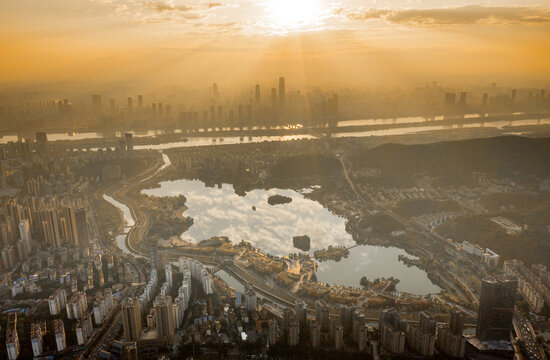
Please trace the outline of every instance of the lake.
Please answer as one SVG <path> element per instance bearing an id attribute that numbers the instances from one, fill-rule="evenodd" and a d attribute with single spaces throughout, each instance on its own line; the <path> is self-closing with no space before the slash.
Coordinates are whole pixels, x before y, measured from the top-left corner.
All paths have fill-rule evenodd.
<path id="1" fill-rule="evenodd" d="M 283 256 L 300 251 L 293 247 L 292 236 L 307 235 L 311 238 L 311 255 L 314 250 L 334 245 L 353 246 L 355 242 L 345 229 L 345 219 L 333 214 L 317 202 L 303 196 L 312 190 L 308 188 L 298 191 L 286 189 L 254 190 L 243 196 L 236 195 L 232 185 L 224 184 L 214 187 L 208 187 L 200 180 L 178 180 L 161 182 L 157 188 L 145 189 L 141 192 L 149 196 L 166 197 L 183 195 L 187 198 L 185 215 L 194 219 L 194 225 L 180 236 L 184 239 L 196 242 L 215 236 L 226 236 L 235 244 L 244 239 L 267 254 Z M 397 290 L 420 295 L 439 292 L 439 288 L 430 281 L 425 272 L 417 268 L 409 268 L 397 260 L 399 255 L 407 255 L 403 249 L 374 246 L 360 246 L 350 250 L 350 255 L 339 262 L 327 261 L 319 264 L 317 275 L 320 281 L 350 286 L 359 286 L 359 281 L 362 276 L 366 276 L 371 280 L 380 277 L 388 277 L 392 276 L 401 280 L 397 286 Z M 269 197 L 276 194 L 291 197 L 292 203 L 270 206 L 267 201 Z"/>

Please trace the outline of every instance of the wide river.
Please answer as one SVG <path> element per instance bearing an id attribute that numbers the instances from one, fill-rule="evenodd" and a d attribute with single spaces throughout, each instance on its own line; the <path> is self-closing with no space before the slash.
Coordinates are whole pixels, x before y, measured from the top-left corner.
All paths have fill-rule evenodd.
<path id="1" fill-rule="evenodd" d="M 384 125 L 394 124 L 402 125 L 393 128 L 352 132 L 336 132 L 331 135 L 335 137 L 349 137 L 390 136 L 407 135 L 431 132 L 455 130 L 469 128 L 483 128 L 510 129 L 521 126 L 529 126 L 550 125 L 550 118 L 499 120 L 486 119 L 477 114 L 466 114 L 464 118 L 470 120 L 479 118 L 479 122 L 469 122 L 461 125 L 459 118 L 456 124 L 448 125 L 434 125 L 418 126 L 419 123 L 444 120 L 442 115 L 434 118 L 414 117 L 406 117 L 386 119 L 364 119 L 340 121 L 338 127 L 369 125 Z M 180 147 L 204 146 L 272 141 L 285 141 L 301 139 L 312 139 L 316 137 L 308 134 L 277 136 L 255 136 L 251 137 L 245 136 L 227 136 L 223 137 L 215 136 L 203 130 L 200 136 L 191 136 L 181 141 L 168 141 L 158 144 L 135 145 L 134 149 L 141 149 L 162 150 Z M 123 136 L 124 132 L 71 132 L 67 133 L 48 133 L 48 141 L 63 141 L 108 138 L 119 138 Z M 181 139 L 185 138 L 181 129 L 168 130 L 129 131 L 135 138 L 153 138 L 166 134 L 181 134 Z M 0 134 L 0 144 L 25 138 L 34 139 L 35 133 L 28 133 L 15 134 Z"/>
<path id="2" fill-rule="evenodd" d="M 185 215 L 194 219 L 194 225 L 180 236 L 184 239 L 196 242 L 215 236 L 226 236 L 235 243 L 245 240 L 265 252 L 274 255 L 282 256 L 300 251 L 293 247 L 292 236 L 307 235 L 311 238 L 311 249 L 309 253 L 333 245 L 351 246 L 355 244 L 350 234 L 345 231 L 345 219 L 333 214 L 317 202 L 303 196 L 312 189 L 303 189 L 298 192 L 286 189 L 254 190 L 249 192 L 244 196 L 237 195 L 231 185 L 225 184 L 214 187 L 207 187 L 202 181 L 182 180 L 161 182 L 157 188 L 146 189 L 141 192 L 149 196 L 164 197 L 183 195 L 187 198 Z M 399 255 L 407 255 L 403 250 L 391 247 L 361 246 L 351 249 L 349 257 L 338 262 L 330 261 L 319 263 L 317 275 L 319 281 L 350 286 L 359 286 L 360 277 L 365 276 L 371 280 L 380 277 L 394 277 L 400 279 L 397 290 L 420 295 L 439 292 L 439 288 L 430 281 L 424 271 L 414 267 L 409 268 L 397 260 Z M 267 201 L 268 197 L 276 194 L 292 197 L 292 203 L 270 206 Z"/>

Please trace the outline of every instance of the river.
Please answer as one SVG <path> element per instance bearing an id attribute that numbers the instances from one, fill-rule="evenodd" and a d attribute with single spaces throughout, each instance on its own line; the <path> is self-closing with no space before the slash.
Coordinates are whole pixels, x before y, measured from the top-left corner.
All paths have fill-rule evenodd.
<path id="1" fill-rule="evenodd" d="M 382 129 L 351 132 L 340 132 L 336 129 L 332 136 L 339 137 L 396 136 L 457 129 L 474 128 L 492 128 L 501 129 L 508 127 L 550 125 L 550 118 L 536 119 L 496 120 L 486 119 L 478 114 L 467 114 L 463 117 L 469 121 L 479 118 L 479 122 L 460 124 L 460 119 L 456 119 L 456 124 L 448 125 L 433 125 L 419 126 L 420 123 L 432 121 L 444 121 L 443 115 L 432 118 L 418 117 L 405 117 L 385 119 L 364 119 L 340 121 L 337 127 L 361 126 L 402 125 L 397 127 Z M 142 149 L 161 150 L 180 147 L 204 146 L 272 141 L 285 141 L 301 139 L 312 139 L 316 137 L 308 134 L 275 136 L 213 136 L 203 130 L 199 132 L 202 136 L 190 136 L 183 141 L 184 135 L 181 129 L 168 130 L 128 131 L 138 138 L 154 138 L 160 135 L 171 134 L 181 134 L 182 141 L 172 141 L 154 144 L 137 145 L 133 147 L 138 150 Z M 124 132 L 72 132 L 68 133 L 48 133 L 48 141 L 60 141 L 119 138 L 123 136 Z M 16 141 L 23 138 L 34 138 L 35 133 L 27 133 L 15 134 L 11 133 L 0 136 L 0 144 L 4 144 L 10 141 Z"/>

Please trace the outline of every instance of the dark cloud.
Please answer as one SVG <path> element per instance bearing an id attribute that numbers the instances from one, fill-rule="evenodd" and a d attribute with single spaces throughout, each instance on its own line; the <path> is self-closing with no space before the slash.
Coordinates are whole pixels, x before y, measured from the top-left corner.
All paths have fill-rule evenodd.
<path id="1" fill-rule="evenodd" d="M 336 12 L 337 15 L 343 15 L 352 20 L 365 20 L 378 19 L 387 21 L 395 24 L 408 25 L 430 26 L 472 24 L 550 24 L 550 9 L 525 6 L 511 7 L 497 6 L 493 7 L 477 5 L 470 5 L 460 7 L 425 9 L 402 9 L 398 10 L 388 9 L 364 9 L 350 12 L 339 8 Z"/>

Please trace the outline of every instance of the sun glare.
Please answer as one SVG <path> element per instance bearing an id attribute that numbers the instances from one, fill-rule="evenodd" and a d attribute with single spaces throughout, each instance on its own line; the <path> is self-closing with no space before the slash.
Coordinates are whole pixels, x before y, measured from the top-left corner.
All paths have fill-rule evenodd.
<path id="1" fill-rule="evenodd" d="M 270 0 L 267 5 L 266 8 L 269 18 L 275 26 L 287 30 L 299 29 L 315 23 L 321 14 L 321 8 L 318 0 Z"/>

